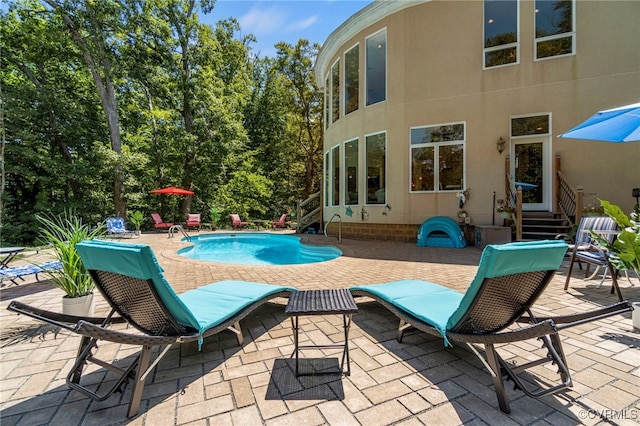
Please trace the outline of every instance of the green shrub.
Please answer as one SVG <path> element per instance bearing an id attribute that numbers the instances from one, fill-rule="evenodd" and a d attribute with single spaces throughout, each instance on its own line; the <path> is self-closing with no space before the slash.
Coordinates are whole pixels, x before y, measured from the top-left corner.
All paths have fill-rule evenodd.
<path id="1" fill-rule="evenodd" d="M 94 283 L 86 270 L 76 249 L 76 244 L 88 239 L 92 239 L 104 234 L 104 225 L 100 224 L 93 231 L 89 224 L 85 224 L 80 217 L 76 216 L 72 211 L 66 211 L 58 215 L 36 215 L 37 219 L 42 225 L 40 232 L 40 237 L 44 244 L 52 247 L 58 260 L 62 263 L 62 269 L 50 272 L 52 284 L 65 292 L 67 297 L 71 298 L 83 296 L 92 293 L 94 287 Z"/>

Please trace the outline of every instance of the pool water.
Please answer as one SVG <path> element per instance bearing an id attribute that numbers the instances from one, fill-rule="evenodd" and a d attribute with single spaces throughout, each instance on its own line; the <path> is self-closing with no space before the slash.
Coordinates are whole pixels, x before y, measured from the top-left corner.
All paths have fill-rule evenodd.
<path id="1" fill-rule="evenodd" d="M 193 246 L 179 250 L 177 254 L 193 259 L 232 264 L 257 265 L 282 265 L 315 263 L 335 259 L 343 254 L 340 250 L 331 246 L 311 246 L 303 244 L 298 236 L 267 234 L 243 233 L 241 234 L 209 234 L 192 237 Z"/>

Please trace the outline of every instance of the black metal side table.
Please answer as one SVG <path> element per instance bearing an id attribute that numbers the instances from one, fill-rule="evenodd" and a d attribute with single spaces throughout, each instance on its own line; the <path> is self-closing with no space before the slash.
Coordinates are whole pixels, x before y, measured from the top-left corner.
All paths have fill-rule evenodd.
<path id="1" fill-rule="evenodd" d="M 330 372 L 299 374 L 299 352 L 301 349 L 322 348 L 343 348 L 343 353 L 340 368 L 340 372 L 350 376 L 350 365 L 348 341 L 350 328 L 353 314 L 357 313 L 358 309 L 350 292 L 346 289 L 330 290 L 321 290 L 296 291 L 291 294 L 285 311 L 285 315 L 291 317 L 292 328 L 294 333 L 294 343 L 295 347 L 292 356 L 295 354 L 296 376 L 309 375 L 334 374 Z M 343 314 L 344 344 L 320 345 L 299 345 L 299 317 L 303 315 L 328 315 L 331 314 Z M 348 369 L 344 372 L 344 365 L 346 359 Z"/>

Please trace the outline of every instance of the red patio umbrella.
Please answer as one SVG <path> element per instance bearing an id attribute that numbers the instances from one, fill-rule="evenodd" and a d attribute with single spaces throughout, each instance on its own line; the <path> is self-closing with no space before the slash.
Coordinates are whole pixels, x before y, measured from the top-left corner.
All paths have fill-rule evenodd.
<path id="1" fill-rule="evenodd" d="M 164 194 L 183 195 L 187 196 L 188 195 L 194 195 L 194 192 L 180 188 L 176 187 L 167 187 L 165 188 L 152 190 L 151 193 L 158 194 Z"/>

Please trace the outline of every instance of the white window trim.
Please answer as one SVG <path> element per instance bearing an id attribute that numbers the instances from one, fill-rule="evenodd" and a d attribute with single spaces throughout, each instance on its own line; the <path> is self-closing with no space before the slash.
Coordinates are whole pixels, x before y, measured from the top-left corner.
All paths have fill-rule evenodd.
<path id="1" fill-rule="evenodd" d="M 576 31 L 576 0 L 572 0 L 572 31 L 567 33 L 558 34 L 538 38 L 535 36 L 536 26 L 535 4 L 535 0 L 534 1 L 533 29 L 534 33 L 533 42 L 533 52 L 534 62 L 544 61 L 552 59 L 562 58 L 576 55 L 577 40 Z M 570 35 L 572 39 L 572 52 L 567 54 L 552 56 L 541 58 L 537 58 L 537 46 L 538 42 L 542 42 L 557 39 L 569 37 Z"/>
<path id="2" fill-rule="evenodd" d="M 520 0 L 515 3 L 517 8 L 516 13 L 516 33 L 517 41 L 513 43 L 485 48 L 484 45 L 486 35 L 485 34 L 486 17 L 485 14 L 484 1 L 483 4 L 483 21 L 482 50 L 482 56 L 483 70 L 488 70 L 501 68 L 520 64 L 521 43 L 520 24 Z M 516 47 L 516 61 L 511 63 L 498 65 L 487 67 L 486 64 L 486 53 L 508 49 L 508 48 Z"/>
<path id="3" fill-rule="evenodd" d="M 330 171 L 329 179 L 330 183 L 330 190 L 331 202 L 328 207 L 338 207 L 342 205 L 341 202 L 342 180 L 340 175 L 343 169 L 342 165 L 343 163 L 343 159 L 341 155 L 341 149 L 340 151 L 341 144 L 339 143 L 333 146 L 329 149 Z M 338 149 L 338 166 L 340 171 L 338 175 L 338 179 L 339 183 L 338 188 L 338 203 L 333 203 L 337 200 L 334 199 L 335 166 L 333 159 L 334 157 L 333 155 L 334 149 Z"/>
<path id="4" fill-rule="evenodd" d="M 363 140 L 364 141 L 363 146 L 364 162 L 363 173 L 363 187 L 364 189 L 363 194 L 364 198 L 363 203 L 364 206 L 385 206 L 388 202 L 388 197 L 387 172 L 388 168 L 387 159 L 387 147 L 388 145 L 387 130 L 365 134 Z M 369 204 L 367 195 L 368 191 L 367 192 L 368 179 L 367 172 L 368 168 L 367 161 L 367 137 L 379 135 L 384 133 L 385 137 L 385 173 L 384 177 L 385 185 L 385 203 L 383 204 L 375 203 L 377 204 Z"/>
<path id="5" fill-rule="evenodd" d="M 358 84 L 358 108 L 348 114 L 346 110 L 347 105 L 346 96 L 346 67 L 347 63 L 346 58 L 346 54 L 356 47 L 359 47 L 359 42 L 356 42 L 355 44 L 348 48 L 343 52 L 343 57 L 342 78 L 343 86 L 342 93 L 343 97 L 342 108 L 342 116 L 345 117 L 349 114 L 355 112 L 359 110 L 361 105 L 360 98 L 361 91 L 360 88 L 360 77 Z M 361 68 L 360 63 L 360 52 L 358 52 L 358 70 L 362 69 Z"/>
<path id="6" fill-rule="evenodd" d="M 330 70 L 325 77 L 324 104 L 325 109 L 324 110 L 324 117 L 325 125 L 324 127 L 326 131 L 329 128 L 331 119 L 330 110 L 331 107 L 329 102 L 330 98 L 330 83 L 329 85 L 330 79 Z"/>
<path id="7" fill-rule="evenodd" d="M 528 138 L 538 136 L 550 136 L 553 134 L 552 127 L 552 113 L 548 111 L 544 112 L 530 113 L 515 115 L 509 115 L 509 135 L 510 139 L 515 140 L 523 138 Z M 545 133 L 529 134 L 530 135 L 514 136 L 512 133 L 512 120 L 522 118 L 533 117 L 547 115 L 548 119 L 549 132 Z"/>
<path id="8" fill-rule="evenodd" d="M 388 36 L 387 27 L 385 27 L 371 34 L 365 38 L 364 47 L 364 67 L 363 65 L 364 73 L 364 108 L 376 106 L 382 104 L 386 102 L 388 97 Z M 367 40 L 377 35 L 382 32 L 385 32 L 385 91 L 384 100 L 373 104 L 367 104 L 368 75 L 367 68 Z"/>
<path id="9" fill-rule="evenodd" d="M 441 193 L 445 193 L 460 192 L 461 190 L 440 190 L 439 187 L 440 179 L 439 172 L 434 173 L 434 190 L 420 191 L 415 191 L 411 189 L 412 183 L 412 168 L 413 164 L 412 153 L 412 148 L 434 147 L 434 170 L 439 170 L 439 156 L 436 147 L 443 146 L 458 145 L 463 144 L 463 180 L 462 191 L 466 188 L 466 171 L 467 161 L 466 157 L 467 153 L 467 140 L 466 136 L 467 132 L 467 125 L 466 121 L 455 121 L 445 123 L 421 125 L 419 126 L 413 126 L 409 128 L 409 167 L 408 186 L 410 194 Z M 435 127 L 451 125 L 455 125 L 461 123 L 464 127 L 464 135 L 462 140 L 424 143 L 420 144 L 411 144 L 411 130 L 416 129 L 421 129 L 429 127 Z"/>
<path id="10" fill-rule="evenodd" d="M 328 184 L 329 184 L 328 180 L 330 181 L 330 174 L 327 180 L 327 173 L 330 173 L 330 169 L 328 162 L 330 162 L 331 155 L 330 150 L 325 151 L 323 157 L 323 178 L 322 176 L 323 184 L 323 197 L 324 201 L 323 203 L 324 207 L 330 207 L 329 200 L 329 192 L 327 188 Z"/>

